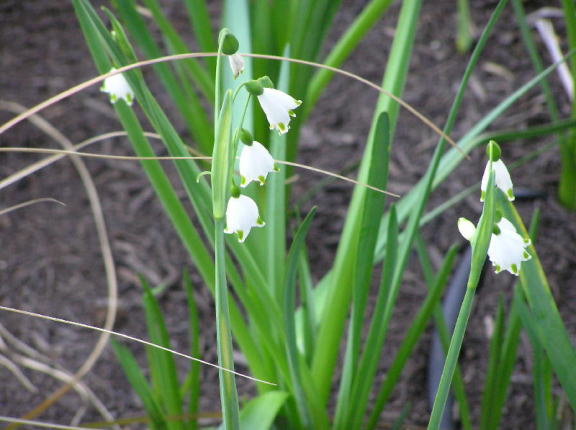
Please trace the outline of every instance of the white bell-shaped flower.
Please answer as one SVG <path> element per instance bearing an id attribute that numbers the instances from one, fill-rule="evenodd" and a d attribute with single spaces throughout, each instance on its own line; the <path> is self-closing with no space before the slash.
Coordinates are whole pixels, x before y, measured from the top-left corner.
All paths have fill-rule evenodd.
<path id="1" fill-rule="evenodd" d="M 502 218 L 496 225 L 496 230 L 492 235 L 488 251 L 488 255 L 492 263 L 495 267 L 496 273 L 506 270 L 515 275 L 519 274 L 522 262 L 531 259 L 531 255 L 525 249 L 531 244 L 531 240 L 522 238 L 517 232 L 513 224 L 505 218 Z"/>
<path id="2" fill-rule="evenodd" d="M 255 202 L 249 197 L 244 195 L 240 195 L 237 197 L 232 196 L 228 202 L 226 212 L 226 227 L 224 232 L 228 234 L 236 233 L 236 234 L 240 243 L 244 242 L 253 227 L 262 227 L 265 225 L 264 221 L 260 218 L 258 208 Z"/>
<path id="3" fill-rule="evenodd" d="M 233 74 L 235 80 L 244 70 L 244 61 L 242 56 L 237 53 L 228 56 L 229 63 Z"/>
<path id="4" fill-rule="evenodd" d="M 120 99 L 124 99 L 127 104 L 131 106 L 134 100 L 134 93 L 132 89 L 127 81 L 124 76 L 120 73 L 109 77 L 105 79 L 101 87 L 101 91 L 109 94 L 110 101 L 114 104 Z M 111 71 L 117 70 L 112 68 Z"/>
<path id="5" fill-rule="evenodd" d="M 497 223 L 492 234 L 488 250 L 488 256 L 490 260 L 495 267 L 496 273 L 506 270 L 515 275 L 519 274 L 521 267 L 521 263 L 531 259 L 531 256 L 526 249 L 531 243 L 530 239 L 525 239 L 517 233 L 516 229 L 512 223 L 506 218 L 502 218 Z M 473 223 L 463 217 L 458 220 L 458 228 L 463 237 L 470 241 L 475 234 L 476 228 Z"/>
<path id="6" fill-rule="evenodd" d="M 250 184 L 251 181 L 257 181 L 263 186 L 269 172 L 273 172 L 278 170 L 275 166 L 274 160 L 267 149 L 257 141 L 253 141 L 251 146 L 244 145 L 240 157 L 239 164 L 239 168 L 241 179 L 241 187 L 245 187 Z"/>
<path id="7" fill-rule="evenodd" d="M 279 134 L 285 134 L 289 129 L 289 125 L 291 117 L 295 117 L 293 110 L 294 109 L 301 105 L 301 101 L 295 99 L 282 91 L 271 88 L 264 88 L 262 94 L 257 96 L 260 104 L 265 114 L 270 125 L 270 129 L 274 129 L 278 130 Z"/>
<path id="8" fill-rule="evenodd" d="M 503 162 L 501 158 L 496 161 L 492 162 L 492 169 L 495 173 L 494 178 L 495 187 L 496 185 L 507 197 L 509 201 L 513 201 L 515 198 L 513 192 L 513 186 L 511 178 L 507 168 Z M 481 201 L 484 201 L 485 193 L 489 178 L 489 163 L 487 163 L 482 179 L 481 186 Z"/>

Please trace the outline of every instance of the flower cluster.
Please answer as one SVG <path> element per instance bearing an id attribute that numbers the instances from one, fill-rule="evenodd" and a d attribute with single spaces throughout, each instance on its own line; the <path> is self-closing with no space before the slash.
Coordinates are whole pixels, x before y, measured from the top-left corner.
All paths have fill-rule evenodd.
<path id="1" fill-rule="evenodd" d="M 263 111 L 269 123 L 271 130 L 275 129 L 281 135 L 288 131 L 291 118 L 295 116 L 293 110 L 299 106 L 302 102 L 279 90 L 272 88 L 272 82 L 265 77 L 244 84 L 250 95 L 256 96 Z M 255 141 L 247 130 L 240 129 L 237 136 L 243 145 L 239 160 L 240 187 L 245 188 L 252 182 L 256 182 L 263 186 L 269 173 L 279 171 L 269 151 L 259 142 Z M 228 201 L 226 209 L 226 226 L 224 233 L 235 234 L 240 242 L 244 242 L 253 227 L 263 227 L 265 224 L 259 214 L 258 208 L 254 200 L 247 196 L 240 194 L 238 187 L 233 187 L 232 195 Z M 244 71 L 244 63 L 240 54 L 229 55 L 230 66 L 235 79 Z"/>
<path id="2" fill-rule="evenodd" d="M 487 255 L 498 273 L 505 270 L 515 275 L 519 275 L 522 262 L 530 260 L 531 256 L 526 249 L 531 244 L 530 240 L 521 236 L 517 231 L 513 223 L 501 215 L 497 210 Z M 481 182 L 481 202 L 485 197 L 490 175 L 490 167 L 494 174 L 494 184 L 510 201 L 514 201 L 513 186 L 509 172 L 500 157 L 500 149 L 496 143 L 492 141 L 489 144 L 489 155 L 493 161 L 487 163 Z M 458 221 L 458 229 L 464 238 L 471 241 L 476 233 L 476 227 L 472 222 L 461 217 Z"/>

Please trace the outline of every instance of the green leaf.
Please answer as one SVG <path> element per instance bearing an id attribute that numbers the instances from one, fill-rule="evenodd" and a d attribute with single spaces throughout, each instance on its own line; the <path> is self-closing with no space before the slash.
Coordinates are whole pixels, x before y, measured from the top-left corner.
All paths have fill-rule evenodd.
<path id="1" fill-rule="evenodd" d="M 169 418 L 167 422 L 168 429 L 181 430 L 185 428 L 181 421 L 182 417 L 182 401 L 175 362 L 172 354 L 166 351 L 151 347 L 147 347 L 147 353 L 156 400 L 163 405 Z M 165 324 L 164 317 L 157 301 L 146 282 L 142 279 L 142 283 L 144 290 L 144 294 L 143 298 L 147 329 L 151 342 L 166 348 L 171 348 L 169 336 Z"/>
<path id="2" fill-rule="evenodd" d="M 340 342 L 352 295 L 351 284 L 352 268 L 355 260 L 356 236 L 361 220 L 362 203 L 367 190 L 362 187 L 356 187 L 349 207 L 345 225 L 341 237 L 327 292 L 326 301 L 320 320 L 320 326 L 317 339 L 319 346 L 316 350 L 313 362 L 313 371 L 322 400 L 327 401 Z M 388 65 L 382 83 L 382 88 L 400 97 L 405 83 L 415 35 L 416 26 L 421 4 L 421 0 L 410 0 L 403 2 Z M 366 182 L 371 164 L 371 142 L 373 141 L 380 113 L 386 112 L 389 116 L 391 130 L 389 139 L 393 139 L 395 125 L 399 107 L 388 98 L 381 96 L 378 101 L 358 178 L 360 182 Z"/>
<path id="3" fill-rule="evenodd" d="M 185 386 L 182 387 L 183 394 L 189 391 L 188 413 L 190 417 L 188 424 L 188 430 L 196 430 L 198 427 L 198 422 L 200 391 L 200 374 L 201 368 L 200 363 L 191 360 L 189 371 L 185 382 Z M 201 353 L 200 348 L 200 330 L 198 312 L 196 301 L 194 295 L 192 284 L 188 270 L 183 270 L 183 286 L 186 294 L 189 313 L 190 347 L 190 353 L 192 357 L 199 357 Z"/>
<path id="4" fill-rule="evenodd" d="M 385 195 L 374 191 L 365 194 L 357 240 L 356 263 L 352 265 L 352 276 L 354 284 L 353 293 L 353 305 L 346 348 L 346 352 L 336 410 L 335 427 L 346 426 L 352 414 L 356 414 L 363 409 L 364 404 L 355 399 L 358 408 L 349 408 L 352 385 L 357 371 L 366 305 L 371 284 L 374 257 L 377 235 L 381 220 L 380 214 L 384 211 Z M 376 140 L 369 145 L 372 149 L 371 157 L 372 161 L 368 176 L 368 184 L 380 189 L 385 188 L 387 183 L 390 145 L 390 125 L 387 113 L 382 112 L 378 118 L 375 132 L 373 136 Z"/>
<path id="5" fill-rule="evenodd" d="M 295 299 L 296 282 L 298 271 L 298 264 L 302 249 L 305 243 L 305 239 L 316 211 L 314 206 L 300 225 L 295 235 L 289 250 L 286 266 L 284 285 L 284 321 L 286 337 L 286 351 L 288 358 L 291 376 L 291 383 L 293 387 L 297 407 L 301 422 L 304 427 L 310 427 L 311 423 L 311 418 L 308 408 L 308 404 L 302 384 L 304 383 L 300 369 L 300 360 L 296 337 L 295 310 L 296 310 Z"/>
<path id="6" fill-rule="evenodd" d="M 538 337 L 548 356 L 558 379 L 567 396 L 569 402 L 573 409 L 576 410 L 576 365 L 576 351 L 570 340 L 570 337 L 562 320 L 550 291 L 547 279 L 534 246 L 530 245 L 527 249 L 532 257 L 529 261 L 522 263 L 520 274 L 520 281 L 534 320 Z M 507 199 L 500 197 L 503 215 L 515 225 L 521 236 L 528 236 L 521 219 L 515 208 Z"/>
<path id="7" fill-rule="evenodd" d="M 144 375 L 141 371 L 135 358 L 128 348 L 122 345 L 114 339 L 111 339 L 111 344 L 115 354 L 120 363 L 125 374 L 132 387 L 136 392 L 142 402 L 147 413 L 151 421 L 150 424 L 154 430 L 163 430 L 167 429 L 165 418 L 160 406 L 156 401 L 152 392 Z"/>
<path id="8" fill-rule="evenodd" d="M 289 395 L 288 393 L 281 391 L 271 391 L 250 400 L 242 409 L 240 413 L 240 430 L 266 430 L 271 428 L 274 421 Z M 218 429 L 223 430 L 222 425 Z"/>

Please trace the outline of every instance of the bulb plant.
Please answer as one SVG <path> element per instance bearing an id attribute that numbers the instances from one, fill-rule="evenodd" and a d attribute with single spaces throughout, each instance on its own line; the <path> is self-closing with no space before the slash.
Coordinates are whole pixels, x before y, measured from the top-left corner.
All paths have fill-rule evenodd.
<path id="1" fill-rule="evenodd" d="M 545 126 L 511 132 L 486 131 L 508 107 L 551 74 L 556 65 L 543 70 L 500 103 L 457 141 L 450 139 L 468 82 L 507 3 L 501 0 L 478 38 L 431 158 L 420 181 L 399 199 L 387 201 L 388 169 L 403 91 L 406 81 L 421 9 L 421 0 L 406 0 L 401 3 L 395 33 L 369 132 L 366 137 L 356 183 L 330 272 L 314 284 L 305 239 L 316 214 L 313 207 L 291 230 L 289 177 L 298 153 L 301 130 L 333 74 L 393 2 L 371 0 L 324 59 L 325 37 L 342 2 L 330 0 L 287 2 L 224 0 L 223 28 L 216 39 L 211 33 L 207 6 L 203 0 L 184 0 L 201 54 L 191 52 L 163 12 L 158 0 L 142 1 L 172 55 L 161 59 L 163 52 L 134 0 L 113 1 L 105 22 L 88 0 L 71 0 L 81 28 L 103 82 L 101 90 L 107 94 L 153 188 L 202 281 L 214 296 L 222 425 L 223 429 L 374 429 L 380 424 L 382 413 L 428 323 L 433 320 L 442 336 L 447 358 L 427 428 L 438 430 L 450 388 L 454 391 L 463 428 L 473 429 L 470 406 L 457 360 L 487 256 L 499 277 L 514 276 L 519 280 L 506 324 L 502 305 L 498 310 L 497 338 L 507 338 L 505 345 L 491 344 L 489 361 L 506 363 L 504 370 L 493 364 L 486 378 L 487 396 L 481 404 L 481 429 L 499 428 L 521 328 L 528 332 L 535 352 L 549 360 L 550 372 L 535 375 L 537 389 L 544 387 L 554 371 L 571 407 L 576 408 L 576 352 L 559 314 L 534 245 L 514 205 L 514 188 L 499 145 L 518 138 L 548 135 L 574 127 L 574 120 L 556 120 Z M 479 185 L 483 209 L 477 224 L 462 218 L 453 224 L 472 247 L 471 270 L 454 333 L 449 333 L 439 303 L 454 263 L 457 247 L 449 249 L 437 274 L 431 268 L 421 232 L 427 222 L 443 210 L 426 213 L 430 195 L 478 147 L 486 143 L 488 161 Z M 155 429 L 197 429 L 200 369 L 193 365 L 181 384 L 171 355 L 165 351 L 148 352 L 149 382 L 126 347 L 114 344 L 115 352 L 150 417 L 149 426 Z M 412 250 L 417 249 L 429 288 L 382 380 L 377 377 L 382 356 L 390 353 L 386 340 Z M 173 161 L 185 194 L 182 198 L 170 182 L 144 130 L 143 117 L 158 135 Z M 168 331 L 151 289 L 145 288 L 144 301 L 150 336 L 156 344 L 169 345 Z M 241 405 L 235 371 L 237 354 L 242 354 L 250 375 L 257 379 L 254 397 Z M 149 64 L 173 103 L 174 113 L 162 110 L 139 67 Z M 185 281 L 193 332 L 200 333 L 190 282 Z M 211 158 L 210 171 L 191 156 L 191 148 Z M 181 115 L 186 131 L 178 134 L 170 115 Z M 371 313 L 368 306 L 371 287 L 377 281 L 379 285 Z M 538 412 L 544 422 L 552 413 L 539 405 Z M 150 60 L 147 64 L 138 61 L 137 51 Z M 381 266 L 381 276 L 376 279 L 376 266 Z M 196 342 L 191 355 L 200 353 Z"/>

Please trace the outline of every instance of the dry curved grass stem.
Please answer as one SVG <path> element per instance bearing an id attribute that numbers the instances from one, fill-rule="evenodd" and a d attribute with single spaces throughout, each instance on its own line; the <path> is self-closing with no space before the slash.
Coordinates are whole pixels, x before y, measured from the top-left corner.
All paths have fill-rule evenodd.
<path id="1" fill-rule="evenodd" d="M 85 189 L 93 216 L 104 266 L 107 289 L 107 307 L 104 325 L 106 329 L 112 329 L 116 320 L 118 297 L 118 285 L 115 265 L 102 207 L 98 193 L 92 177 L 83 160 L 77 156 L 71 156 L 70 158 L 78 174 Z M 23 416 L 24 419 L 33 419 L 53 404 L 76 385 L 94 366 L 104 351 L 109 339 L 110 334 L 103 332 L 82 365 L 66 383 L 53 392 L 39 404 Z M 74 144 L 54 126 L 39 115 L 35 114 L 26 117 L 31 123 L 67 150 L 74 150 Z M 0 101 L 0 109 L 15 112 L 27 113 L 29 109 L 17 103 L 4 101 Z M 14 424 L 7 427 L 8 430 L 18 427 Z"/>
<path id="2" fill-rule="evenodd" d="M 249 376 L 236 371 L 224 368 L 218 365 L 165 347 L 128 335 L 118 332 L 86 324 L 46 315 L 15 308 L 0 305 L 0 311 L 6 311 L 18 314 L 42 319 L 50 321 L 87 329 L 115 336 L 156 348 L 190 360 L 195 361 L 208 366 L 231 373 L 235 375 L 255 382 L 273 386 L 276 386 L 277 384 Z"/>
<path id="3" fill-rule="evenodd" d="M 102 159 L 139 161 L 146 160 L 198 160 L 211 161 L 213 157 L 203 156 L 155 156 L 146 157 L 102 154 L 81 152 L 74 150 L 62 150 L 46 148 L 10 147 L 0 147 L 0 152 L 17 152 L 32 153 L 55 154 L 59 156 L 64 156 L 68 155 Z M 311 171 L 329 176 L 348 182 L 394 197 L 399 198 L 400 195 L 370 185 L 339 174 L 337 173 L 307 165 L 283 160 L 275 160 L 276 163 L 284 165 L 291 166 Z M 0 182 L 0 190 L 2 187 L 2 182 Z"/>
<path id="4" fill-rule="evenodd" d="M 117 69 L 83 82 L 44 101 L 31 108 L 27 111 L 11 119 L 0 127 L 0 134 L 2 134 L 10 128 L 34 114 L 89 87 L 99 83 L 112 76 L 123 72 L 142 67 L 164 62 L 186 60 L 186 59 L 212 57 L 219 55 L 218 53 L 187 53 L 160 57 L 153 59 L 137 62 Z M 354 79 L 387 96 L 406 109 L 437 134 L 448 142 L 465 157 L 469 158 L 456 143 L 452 138 L 445 133 L 428 118 L 411 105 L 405 101 L 370 81 L 360 76 L 342 69 L 314 62 L 286 57 L 260 54 L 255 54 L 243 53 L 242 56 L 280 61 L 285 61 L 328 70 L 335 73 Z"/>

